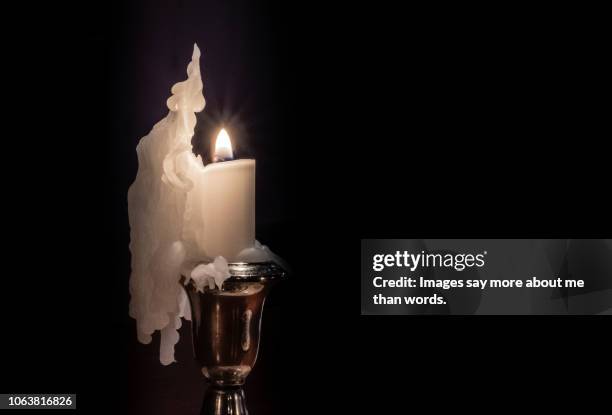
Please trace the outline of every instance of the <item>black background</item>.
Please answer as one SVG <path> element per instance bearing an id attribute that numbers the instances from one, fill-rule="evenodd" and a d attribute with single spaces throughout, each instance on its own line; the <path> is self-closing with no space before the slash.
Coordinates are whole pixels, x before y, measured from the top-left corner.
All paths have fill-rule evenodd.
<path id="1" fill-rule="evenodd" d="M 246 388 L 254 413 L 325 413 L 410 411 L 414 406 L 493 409 L 498 405 L 534 408 L 523 397 L 538 397 L 544 408 L 598 402 L 603 384 L 595 373 L 609 373 L 609 323 L 605 318 L 359 317 L 359 238 L 514 237 L 610 237 L 607 105 L 609 82 L 603 31 L 595 10 L 502 6 L 498 9 L 434 5 L 430 9 L 397 7 L 381 3 L 336 5 L 314 2 L 298 5 L 282 2 L 161 2 L 30 5 L 6 14 L 4 80 L 5 94 L 4 174 L 5 272 L 2 278 L 2 392 L 77 393 L 80 412 L 138 413 L 171 408 L 154 402 L 177 402 L 177 411 L 196 412 L 182 398 L 200 393 L 196 370 L 156 367 L 155 346 L 137 345 L 133 323 L 127 316 L 129 263 L 126 191 L 136 172 L 135 144 L 165 113 L 164 103 L 172 84 L 183 79 L 194 40 L 202 47 L 207 106 L 196 131 L 204 140 L 220 121 L 236 128 L 237 151 L 258 159 L 257 236 L 293 264 L 294 278 L 271 294 L 260 359 Z M 147 394 L 144 384 L 158 391 L 179 390 L 185 378 L 185 394 Z M 484 396 L 497 398 L 494 407 L 484 403 Z"/>

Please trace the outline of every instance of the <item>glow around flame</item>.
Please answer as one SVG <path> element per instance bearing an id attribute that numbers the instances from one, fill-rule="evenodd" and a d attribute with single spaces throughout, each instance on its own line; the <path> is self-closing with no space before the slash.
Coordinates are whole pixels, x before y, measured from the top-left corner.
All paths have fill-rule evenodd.
<path id="1" fill-rule="evenodd" d="M 217 136 L 215 145 L 214 158 L 216 161 L 229 160 L 233 159 L 233 152 L 231 142 L 228 133 L 223 127 L 219 132 Z"/>

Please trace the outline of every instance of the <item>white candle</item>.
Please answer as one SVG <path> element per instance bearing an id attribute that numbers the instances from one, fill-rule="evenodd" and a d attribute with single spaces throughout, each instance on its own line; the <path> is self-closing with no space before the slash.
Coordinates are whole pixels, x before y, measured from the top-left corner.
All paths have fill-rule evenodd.
<path id="1" fill-rule="evenodd" d="M 194 190 L 194 196 L 200 206 L 197 213 L 201 228 L 197 233 L 197 244 L 203 254 L 210 258 L 222 256 L 231 262 L 243 250 L 254 246 L 255 240 L 255 159 L 242 159 L 241 160 L 221 161 L 209 164 L 201 171 Z M 226 131 L 222 129 L 217 137 L 213 160 L 227 160 L 232 158 L 233 154 L 229 137 Z"/>
<path id="2" fill-rule="evenodd" d="M 220 135 L 214 160 L 219 162 L 204 166 L 201 158 L 194 155 L 191 143 L 196 123 L 195 113 L 202 111 L 205 105 L 199 62 L 200 52 L 195 44 L 192 59 L 187 68 L 188 79 L 172 86 L 172 96 L 166 101 L 170 113 L 160 122 L 156 123 L 148 135 L 142 138 L 137 147 L 139 166 L 137 176 L 128 193 L 128 208 L 131 231 L 130 249 L 132 254 L 132 271 L 130 279 L 130 315 L 137 320 L 139 340 L 145 344 L 151 341 L 153 332 L 161 330 L 160 360 L 164 365 L 174 361 L 174 346 L 177 342 L 181 316 L 187 315 L 185 294 L 180 285 L 181 276 L 188 278 L 196 265 L 211 262 L 218 256 L 223 256 L 228 261 L 234 261 L 239 253 L 246 249 L 250 260 L 269 257 L 269 251 L 255 244 L 255 160 L 231 160 L 233 156 L 230 139 L 225 131 Z M 212 264 L 221 264 L 225 261 L 218 259 Z"/>

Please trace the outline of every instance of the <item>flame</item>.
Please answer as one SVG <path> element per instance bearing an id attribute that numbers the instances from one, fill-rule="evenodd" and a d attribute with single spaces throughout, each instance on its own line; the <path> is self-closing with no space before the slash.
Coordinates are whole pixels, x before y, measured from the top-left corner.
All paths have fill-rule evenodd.
<path id="1" fill-rule="evenodd" d="M 223 127 L 219 132 L 217 136 L 215 146 L 214 159 L 220 161 L 233 159 L 233 152 L 231 142 L 228 133 Z"/>

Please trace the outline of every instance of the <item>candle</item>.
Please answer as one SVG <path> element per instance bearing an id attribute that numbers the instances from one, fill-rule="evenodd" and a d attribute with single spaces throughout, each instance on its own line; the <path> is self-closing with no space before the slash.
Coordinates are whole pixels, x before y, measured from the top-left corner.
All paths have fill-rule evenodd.
<path id="1" fill-rule="evenodd" d="M 222 256 L 229 261 L 235 260 L 238 254 L 243 250 L 254 246 L 255 242 L 255 160 L 251 159 L 232 160 L 233 154 L 230 138 L 225 129 L 221 129 L 216 140 L 213 160 L 217 161 L 206 166 L 201 171 L 192 195 L 193 208 L 200 229 L 195 230 L 197 245 L 203 256 L 210 258 Z"/>
<path id="2" fill-rule="evenodd" d="M 229 276 L 227 262 L 268 258 L 272 253 L 255 241 L 255 160 L 234 160 L 230 137 L 224 129 L 219 132 L 216 142 L 213 163 L 204 166 L 201 158 L 194 155 L 191 143 L 196 123 L 195 113 L 202 111 L 205 105 L 199 62 L 200 53 L 196 44 L 187 69 L 187 79 L 174 85 L 171 96 L 167 101 L 168 115 L 154 126 L 150 133 L 141 139 L 137 147 L 138 169 L 136 178 L 128 192 L 128 208 L 130 227 L 130 247 L 132 259 L 130 315 L 137 320 L 138 340 L 148 344 L 154 331 L 160 330 L 160 360 L 164 365 L 174 361 L 174 347 L 179 337 L 180 317 L 189 316 L 185 294 L 179 283 L 182 276 L 189 278 L 201 266 L 196 273 L 202 277 L 213 276 L 217 285 L 222 285 L 222 279 Z"/>

